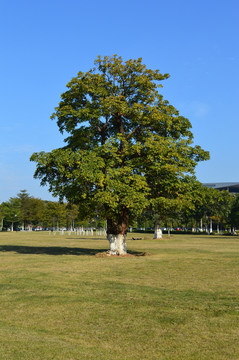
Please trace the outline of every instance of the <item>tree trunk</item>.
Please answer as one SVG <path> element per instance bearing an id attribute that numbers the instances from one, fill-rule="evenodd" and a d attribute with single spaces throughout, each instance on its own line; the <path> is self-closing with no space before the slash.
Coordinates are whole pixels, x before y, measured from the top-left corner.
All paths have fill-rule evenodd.
<path id="1" fill-rule="evenodd" d="M 209 233 L 211 234 L 213 232 L 212 225 L 212 219 L 210 217 L 210 224 Z"/>
<path id="2" fill-rule="evenodd" d="M 123 255 L 127 253 L 126 244 L 126 235 L 120 234 L 114 235 L 116 234 L 107 234 L 107 238 L 109 242 L 110 247 L 109 252 L 112 255 Z"/>
<path id="3" fill-rule="evenodd" d="M 110 248 L 108 252 L 111 255 L 123 255 L 127 254 L 126 241 L 126 237 L 128 226 L 128 214 L 126 211 L 121 213 L 117 221 L 112 219 L 107 219 L 107 238 L 109 242 L 109 246 Z"/>
<path id="4" fill-rule="evenodd" d="M 162 231 L 160 227 L 160 224 L 159 223 L 155 223 L 155 227 L 154 236 L 153 238 L 156 239 L 161 239 L 162 237 Z"/>
<path id="5" fill-rule="evenodd" d="M 202 218 L 200 219 L 199 230 L 201 232 L 203 232 L 203 229 Z"/>

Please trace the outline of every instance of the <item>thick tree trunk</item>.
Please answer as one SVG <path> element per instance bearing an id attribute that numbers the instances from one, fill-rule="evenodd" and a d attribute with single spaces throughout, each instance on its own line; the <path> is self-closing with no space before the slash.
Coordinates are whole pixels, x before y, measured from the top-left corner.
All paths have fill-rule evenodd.
<path id="1" fill-rule="evenodd" d="M 160 227 L 160 224 L 159 223 L 155 223 L 155 227 L 154 236 L 153 238 L 156 239 L 161 239 L 162 237 L 162 231 Z"/>
<path id="2" fill-rule="evenodd" d="M 121 214 L 117 220 L 107 219 L 107 238 L 109 242 L 109 246 L 110 248 L 108 252 L 111 255 L 123 255 L 127 254 L 126 241 L 126 237 L 128 226 L 128 214 L 126 211 L 121 213 Z"/>

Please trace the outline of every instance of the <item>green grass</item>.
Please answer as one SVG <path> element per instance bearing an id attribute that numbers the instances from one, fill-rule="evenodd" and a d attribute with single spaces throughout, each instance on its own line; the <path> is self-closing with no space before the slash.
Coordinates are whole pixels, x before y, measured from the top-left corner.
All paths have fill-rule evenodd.
<path id="1" fill-rule="evenodd" d="M 130 240 L 132 234 L 128 236 L 127 246 L 131 253 L 135 254 L 146 251 L 150 256 L 114 257 L 96 257 L 96 253 L 107 250 L 109 244 L 102 238 L 80 238 L 74 235 L 54 236 L 47 233 L 29 233 L 0 233 L 0 360 L 36 359 L 79 360 L 141 360 L 146 359 L 169 360 L 176 359 L 225 360 L 239 359 L 238 337 L 239 333 L 239 286 L 238 282 L 239 266 L 239 239 L 234 237 L 175 235 L 171 239 L 153 240 L 151 235 L 137 235 L 145 239 L 136 241 Z"/>

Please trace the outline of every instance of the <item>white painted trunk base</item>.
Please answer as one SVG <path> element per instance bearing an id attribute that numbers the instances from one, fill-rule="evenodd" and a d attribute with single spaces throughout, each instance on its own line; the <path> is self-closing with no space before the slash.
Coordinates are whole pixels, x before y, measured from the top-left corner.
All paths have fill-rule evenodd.
<path id="1" fill-rule="evenodd" d="M 108 252 L 109 254 L 114 255 L 123 255 L 127 254 L 126 243 L 126 235 L 119 234 L 117 235 L 113 234 L 109 234 L 108 233 L 107 238 L 109 242 L 110 248 Z"/>
<path id="2" fill-rule="evenodd" d="M 157 239 L 161 239 L 162 237 L 162 231 L 159 225 L 155 225 L 154 237 L 152 238 Z"/>
<path id="3" fill-rule="evenodd" d="M 202 219 L 200 219 L 199 231 L 202 232 L 203 232 L 203 226 Z"/>

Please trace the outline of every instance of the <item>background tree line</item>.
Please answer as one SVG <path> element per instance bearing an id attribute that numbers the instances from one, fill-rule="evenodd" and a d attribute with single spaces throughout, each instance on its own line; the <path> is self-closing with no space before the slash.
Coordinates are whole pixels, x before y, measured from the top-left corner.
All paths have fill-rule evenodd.
<path id="1" fill-rule="evenodd" d="M 155 212 L 153 208 L 149 207 L 137 218 L 129 226 L 137 230 L 141 229 L 152 230 L 157 222 L 161 228 L 186 230 L 189 231 L 205 231 L 210 233 L 215 232 L 219 233 L 222 231 L 239 227 L 239 195 L 235 196 L 231 195 L 228 191 L 220 191 L 206 187 L 196 181 L 191 184 L 191 190 L 182 198 L 181 203 L 177 200 L 177 205 L 173 204 L 165 206 L 161 206 L 161 212 Z M 24 230 L 41 229 L 61 229 L 59 228 L 73 229 L 80 226 L 101 228 L 105 227 L 105 220 L 97 214 L 92 213 L 91 217 L 85 217 L 84 209 L 74 204 L 64 203 L 57 201 L 46 201 L 29 195 L 26 190 L 21 190 L 16 197 L 11 197 L 8 201 L 0 203 L 0 230 L 16 230 L 20 229 Z"/>
<path id="2" fill-rule="evenodd" d="M 58 229 L 63 228 L 72 229 L 76 226 L 88 226 L 89 221 L 80 220 L 79 217 L 80 212 L 78 205 L 72 205 L 55 201 L 45 201 L 41 199 L 30 196 L 26 190 L 21 190 L 19 194 L 15 197 L 11 197 L 8 201 L 0 203 L 0 214 L 1 224 L 0 228 L 2 229 L 19 230 L 17 229 L 26 230 L 31 230 L 36 228 L 43 229 L 43 228 Z"/>
<path id="3" fill-rule="evenodd" d="M 211 188 L 207 188 L 197 181 L 194 181 L 191 185 L 191 189 L 187 192 L 181 202 L 174 203 L 172 206 L 165 206 L 162 212 L 155 213 L 147 210 L 143 212 L 141 216 L 138 220 L 141 228 L 148 228 L 154 226 L 155 222 L 159 222 L 161 224 L 161 228 L 165 228 L 183 230 L 195 232 L 197 231 L 211 233 L 215 232 L 219 233 L 225 230 L 233 232 L 239 225 L 239 195 L 233 195 L 225 190 L 221 191 Z"/>

